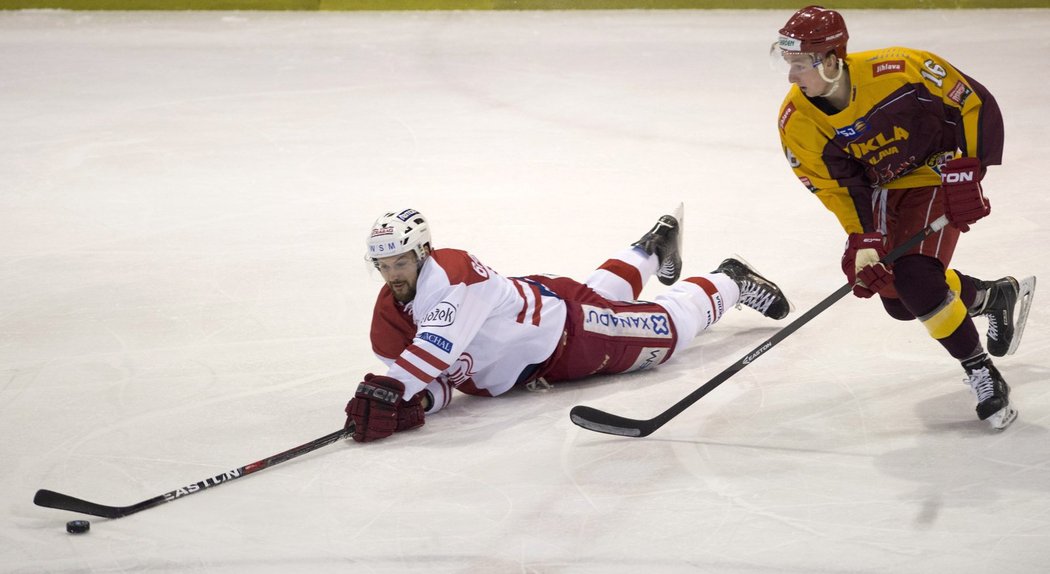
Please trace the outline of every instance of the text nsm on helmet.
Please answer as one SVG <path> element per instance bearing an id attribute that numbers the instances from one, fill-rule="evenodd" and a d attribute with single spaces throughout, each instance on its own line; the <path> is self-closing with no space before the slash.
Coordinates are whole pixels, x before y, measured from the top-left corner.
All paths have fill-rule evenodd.
<path id="1" fill-rule="evenodd" d="M 412 251 L 416 253 L 418 259 L 421 263 L 429 253 L 431 236 L 428 222 L 422 214 L 412 209 L 405 209 L 399 212 L 393 212 L 387 213 L 377 219 L 370 230 L 366 243 L 367 248 L 366 259 L 374 262 L 378 258 L 391 257 Z"/>
<path id="2" fill-rule="evenodd" d="M 818 6 L 808 6 L 795 13 L 779 31 L 777 47 L 784 52 L 825 54 L 833 51 L 839 59 L 845 58 L 847 41 L 849 37 L 844 19 L 839 12 Z"/>

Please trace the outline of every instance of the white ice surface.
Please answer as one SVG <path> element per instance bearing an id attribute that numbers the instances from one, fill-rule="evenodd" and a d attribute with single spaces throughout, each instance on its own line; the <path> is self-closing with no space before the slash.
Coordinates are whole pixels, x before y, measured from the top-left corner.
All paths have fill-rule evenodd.
<path id="1" fill-rule="evenodd" d="M 997 435 L 978 422 L 960 368 L 917 325 L 891 322 L 876 303 L 846 298 L 645 440 L 594 434 L 570 424 L 568 409 L 582 403 L 638 418 L 654 417 L 785 325 L 735 310 L 679 359 L 653 372 L 483 400 L 463 396 L 419 430 L 369 445 L 342 442 L 247 478 L 118 520 L 95 519 L 87 536 L 67 536 L 63 523 L 80 515 L 32 505 L 35 489 L 48 488 L 105 504 L 128 505 L 260 459 L 341 428 L 344 405 L 362 374 L 379 368 L 367 341 L 376 283 L 362 264 L 362 240 L 370 221 L 386 210 L 414 206 L 433 219 L 437 244 L 466 248 L 503 274 L 550 272 L 579 277 L 645 231 L 659 214 L 686 201 L 686 273 L 710 270 L 726 255 L 738 252 L 783 286 L 801 312 L 838 288 L 841 233 L 831 215 L 794 180 L 778 147 L 774 121 L 787 81 L 769 71 L 766 48 L 790 11 L 491 13 L 93 13 L 0 12 L 0 572 L 729 573 L 1041 573 L 1050 568 L 1049 293 L 1038 294 L 1019 353 L 998 361 L 1021 413 L 1013 427 Z M 1050 281 L 1050 196 L 1046 191 L 1050 11 L 847 11 L 855 50 L 902 44 L 937 51 L 992 89 L 1005 113 L 1006 161 L 985 179 L 994 213 L 963 238 L 955 263 L 960 270 L 985 278 L 1034 274 Z"/>

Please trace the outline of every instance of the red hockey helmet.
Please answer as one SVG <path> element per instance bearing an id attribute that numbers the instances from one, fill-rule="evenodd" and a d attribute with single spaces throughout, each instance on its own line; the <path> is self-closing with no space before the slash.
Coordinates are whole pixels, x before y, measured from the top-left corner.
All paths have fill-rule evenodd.
<path id="1" fill-rule="evenodd" d="M 797 11 L 779 31 L 778 47 L 785 52 L 817 53 L 822 55 L 832 51 L 840 59 L 846 57 L 846 46 L 849 35 L 843 17 L 836 11 L 817 6 L 811 5 Z"/>

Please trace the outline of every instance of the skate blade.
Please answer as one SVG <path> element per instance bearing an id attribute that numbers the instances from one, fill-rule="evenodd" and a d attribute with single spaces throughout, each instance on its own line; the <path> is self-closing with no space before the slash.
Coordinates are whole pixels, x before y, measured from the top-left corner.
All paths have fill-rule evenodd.
<path id="1" fill-rule="evenodd" d="M 670 286 L 677 282 L 680 278 L 681 274 L 681 270 L 684 263 L 682 259 L 682 252 L 684 233 L 684 203 L 680 202 L 670 215 L 678 221 L 678 233 L 676 243 L 679 265 L 679 272 L 677 276 L 663 273 L 663 266 L 658 269 L 657 278 L 662 284 Z"/>
<path id="2" fill-rule="evenodd" d="M 1036 276 L 1031 276 L 1021 280 L 1018 284 L 1018 290 L 1019 308 L 1017 317 L 1014 326 L 1014 335 L 1006 355 L 1013 355 L 1019 346 L 1024 330 L 1032 301 L 1036 285 Z"/>
<path id="3" fill-rule="evenodd" d="M 990 416 L 987 420 L 994 430 L 1001 431 L 1007 428 L 1012 423 L 1015 421 L 1018 415 L 1018 411 L 1010 405 L 1008 405 L 994 414 Z"/>

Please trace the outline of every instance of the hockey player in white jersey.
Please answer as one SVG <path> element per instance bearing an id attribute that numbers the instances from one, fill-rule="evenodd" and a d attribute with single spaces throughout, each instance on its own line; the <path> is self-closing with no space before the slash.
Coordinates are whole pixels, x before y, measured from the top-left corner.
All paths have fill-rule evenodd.
<path id="1" fill-rule="evenodd" d="M 347 424 L 355 424 L 353 439 L 364 443 L 423 425 L 424 419 L 450 404 L 453 389 L 472 395 L 495 396 L 537 380 L 552 382 L 652 368 L 668 360 L 734 306 L 745 305 L 775 319 L 783 319 L 792 308 L 780 289 L 741 260 L 729 257 L 712 273 L 678 280 L 681 273 L 681 241 L 682 207 L 672 215 L 664 215 L 641 239 L 603 263 L 583 284 L 568 278 L 543 275 L 504 278 L 466 251 L 433 247 L 429 223 L 422 214 L 410 208 L 378 217 L 367 238 L 367 256 L 386 282 L 377 299 L 371 327 L 372 350 L 389 367 L 385 375 L 366 374 L 346 408 Z M 645 282 L 654 275 L 671 288 L 650 302 L 637 301 Z"/>

